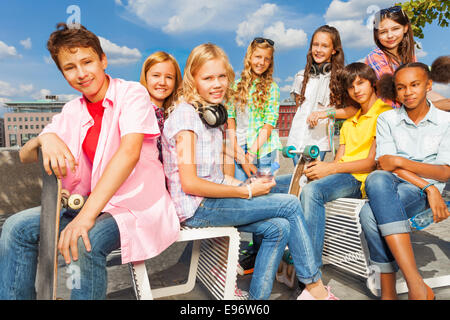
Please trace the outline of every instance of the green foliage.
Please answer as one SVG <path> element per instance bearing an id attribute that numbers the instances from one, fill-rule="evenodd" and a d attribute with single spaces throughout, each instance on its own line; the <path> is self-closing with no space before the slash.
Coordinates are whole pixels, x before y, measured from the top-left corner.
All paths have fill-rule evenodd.
<path id="1" fill-rule="evenodd" d="M 450 13 L 449 11 L 450 7 L 450 0 L 411 0 L 409 1 L 404 1 L 403 3 L 399 3 L 396 5 L 401 5 L 403 9 L 410 19 L 414 36 L 420 39 L 424 39 L 423 29 L 427 23 L 430 24 L 437 19 L 437 22 L 440 27 L 449 27 Z"/>

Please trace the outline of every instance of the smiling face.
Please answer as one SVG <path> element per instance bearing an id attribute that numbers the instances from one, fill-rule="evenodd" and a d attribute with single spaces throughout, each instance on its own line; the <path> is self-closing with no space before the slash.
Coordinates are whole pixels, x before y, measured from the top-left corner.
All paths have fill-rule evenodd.
<path id="1" fill-rule="evenodd" d="M 209 104 L 214 105 L 222 103 L 229 85 L 229 81 L 227 75 L 227 70 L 225 65 L 222 59 L 215 59 L 209 60 L 202 65 L 197 71 L 194 75 L 195 86 L 199 95 Z"/>
<path id="2" fill-rule="evenodd" d="M 357 76 L 350 87 L 347 89 L 348 95 L 349 93 L 350 98 L 357 102 L 358 104 L 363 105 L 367 103 L 371 98 L 374 93 L 374 89 L 370 81 L 361 77 Z"/>
<path id="3" fill-rule="evenodd" d="M 408 25 L 404 26 L 388 18 L 386 18 L 380 22 L 378 30 L 378 38 L 381 44 L 388 50 L 396 50 L 403 39 L 405 35 L 408 30 Z"/>
<path id="4" fill-rule="evenodd" d="M 428 77 L 424 70 L 420 68 L 416 67 L 408 67 L 397 71 L 395 78 L 395 87 L 397 98 L 405 107 L 409 109 L 414 109 L 426 105 L 426 96 L 428 91 L 431 90 L 432 85 L 432 81 Z"/>
<path id="5" fill-rule="evenodd" d="M 330 62 L 332 57 L 336 52 L 334 49 L 332 39 L 329 33 L 325 32 L 317 32 L 314 36 L 311 45 L 311 52 L 313 59 L 317 64 L 321 64 L 325 62 Z"/>
<path id="6" fill-rule="evenodd" d="M 160 63 L 157 63 L 150 67 L 146 74 L 146 78 L 147 88 L 149 92 L 151 99 L 158 107 L 162 107 L 164 102 L 173 92 L 175 87 L 176 79 L 176 69 L 171 61 L 168 60 Z"/>
<path id="7" fill-rule="evenodd" d="M 107 59 L 104 53 L 100 59 L 98 55 L 92 48 L 79 47 L 71 49 L 62 48 L 58 54 L 58 61 L 64 77 L 73 88 L 81 93 L 91 102 L 97 102 L 103 99 L 108 88 L 109 82 L 105 72 L 107 65 Z"/>
<path id="8" fill-rule="evenodd" d="M 271 48 L 258 48 L 257 46 L 253 52 L 250 58 L 250 64 L 252 72 L 258 76 L 260 76 L 265 72 L 267 71 L 271 64 L 273 51 Z"/>

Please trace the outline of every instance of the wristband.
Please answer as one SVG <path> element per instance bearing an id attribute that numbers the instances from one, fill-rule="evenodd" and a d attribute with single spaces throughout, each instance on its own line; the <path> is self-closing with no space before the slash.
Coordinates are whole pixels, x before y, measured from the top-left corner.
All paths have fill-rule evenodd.
<path id="1" fill-rule="evenodd" d="M 331 108 L 332 109 L 327 109 L 326 111 L 326 115 L 328 118 L 332 118 L 334 119 L 336 115 L 336 110 Z"/>
<path id="2" fill-rule="evenodd" d="M 248 190 L 249 195 L 247 199 L 252 199 L 252 193 L 251 188 L 249 184 L 246 185 L 246 186 Z"/>
<path id="3" fill-rule="evenodd" d="M 429 184 L 422 188 L 420 192 L 421 196 L 423 196 L 424 191 L 429 187 L 435 184 L 431 183 L 429 183 Z"/>

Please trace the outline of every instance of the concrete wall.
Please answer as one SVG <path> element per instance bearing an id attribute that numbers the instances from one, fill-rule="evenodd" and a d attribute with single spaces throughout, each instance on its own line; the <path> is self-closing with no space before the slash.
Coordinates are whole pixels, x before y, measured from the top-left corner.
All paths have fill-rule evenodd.
<path id="1" fill-rule="evenodd" d="M 40 196 L 42 185 L 41 174 L 41 170 L 37 163 L 29 164 L 21 164 L 19 158 L 17 148 L 0 148 L 0 215 L 15 213 L 25 209 L 40 205 Z"/>

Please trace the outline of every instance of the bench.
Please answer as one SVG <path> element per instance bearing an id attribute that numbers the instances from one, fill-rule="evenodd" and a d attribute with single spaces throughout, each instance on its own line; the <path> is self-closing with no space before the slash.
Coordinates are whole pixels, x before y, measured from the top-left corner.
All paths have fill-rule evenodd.
<path id="1" fill-rule="evenodd" d="M 235 295 L 237 272 L 240 239 L 240 235 L 236 228 L 232 227 L 219 227 L 197 228 L 182 227 L 180 233 L 178 241 L 194 241 L 193 245 L 190 265 L 188 279 L 185 284 L 177 285 L 161 288 L 151 289 L 146 266 L 144 261 L 128 263 L 137 300 L 147 300 L 181 294 L 189 292 L 195 287 L 196 278 L 203 284 L 216 299 L 223 300 L 246 299 L 243 297 Z"/>
<path id="2" fill-rule="evenodd" d="M 366 281 L 366 285 L 372 294 L 378 297 L 381 295 L 379 275 L 375 266 L 370 265 L 368 248 L 362 230 L 359 220 L 359 214 L 362 207 L 369 200 L 365 199 L 340 198 L 329 202 L 325 205 L 326 213 L 325 233 L 322 259 L 324 264 L 330 264 L 338 268 L 363 279 Z M 432 288 L 436 288 L 450 285 L 450 275 L 424 279 L 425 283 Z M 397 282 L 396 288 L 398 294 L 405 293 L 408 291 L 405 281 Z"/>

